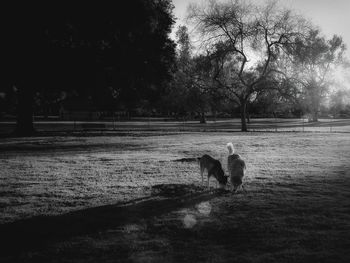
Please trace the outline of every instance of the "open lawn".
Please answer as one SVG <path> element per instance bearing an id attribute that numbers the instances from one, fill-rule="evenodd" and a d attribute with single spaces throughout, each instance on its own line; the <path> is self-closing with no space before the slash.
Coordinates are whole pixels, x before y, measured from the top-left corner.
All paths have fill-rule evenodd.
<path id="1" fill-rule="evenodd" d="M 106 136 L 89 136 L 14 138 L 0 138 L 0 244 L 3 251 L 0 255 L 0 262 L 20 261 L 25 262 L 350 262 L 350 133 L 283 133 L 252 133 L 148 132 L 135 131 Z M 237 151 L 246 160 L 247 168 L 245 182 L 247 193 L 239 192 L 235 194 L 202 187 L 198 164 L 194 159 L 206 153 L 220 160 L 225 168 L 227 155 L 226 143 L 232 141 Z"/>

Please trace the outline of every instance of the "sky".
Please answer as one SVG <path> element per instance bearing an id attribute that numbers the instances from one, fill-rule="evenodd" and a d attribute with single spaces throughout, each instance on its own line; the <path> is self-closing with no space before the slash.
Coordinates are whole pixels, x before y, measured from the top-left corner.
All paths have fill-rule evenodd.
<path id="1" fill-rule="evenodd" d="M 279 3 L 284 6 L 294 10 L 306 18 L 310 20 L 319 27 L 325 36 L 330 37 L 335 34 L 340 35 L 343 39 L 347 47 L 346 57 L 350 60 L 350 0 L 279 0 Z M 172 0 L 175 7 L 174 12 L 176 19 L 177 17 L 176 24 L 173 31 L 181 24 L 186 24 L 185 19 L 187 11 L 187 6 L 191 3 L 202 3 L 207 0 Z M 342 72 L 340 78 L 347 82 L 346 85 L 349 86 L 350 80 L 350 69 Z M 258 3 L 262 3 L 266 1 L 262 0 L 252 0 L 249 2 Z"/>
<path id="2" fill-rule="evenodd" d="M 311 20 L 314 24 L 318 25 L 327 36 L 335 34 L 341 35 L 349 48 L 350 48 L 350 0 L 279 0 L 280 4 L 295 10 Z M 180 24 L 185 24 L 186 11 L 189 3 L 201 3 L 207 0 L 172 0 L 175 7 L 174 12 L 177 19 L 176 27 Z M 264 0 L 251 0 L 251 2 L 260 3 L 264 2 Z"/>

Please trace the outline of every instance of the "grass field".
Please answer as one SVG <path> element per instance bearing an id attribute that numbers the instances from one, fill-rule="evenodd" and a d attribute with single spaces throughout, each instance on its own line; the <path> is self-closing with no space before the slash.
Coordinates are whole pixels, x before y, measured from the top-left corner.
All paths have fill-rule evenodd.
<path id="1" fill-rule="evenodd" d="M 61 137 L 5 138 L 0 140 L 0 239 L 5 252 L 0 254 L 0 261 L 45 262 L 350 262 L 350 133 L 224 133 L 135 132 L 107 136 Z M 198 164 L 192 159 L 206 153 L 220 160 L 225 168 L 227 154 L 226 143 L 231 141 L 235 144 L 236 150 L 245 159 L 247 166 L 245 185 L 247 192 L 228 193 L 202 187 Z"/>

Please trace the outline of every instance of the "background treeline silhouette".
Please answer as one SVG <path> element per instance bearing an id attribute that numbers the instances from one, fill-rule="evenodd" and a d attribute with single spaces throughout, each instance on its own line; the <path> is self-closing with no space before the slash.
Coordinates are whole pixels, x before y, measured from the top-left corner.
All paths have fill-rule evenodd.
<path id="1" fill-rule="evenodd" d="M 30 134 L 33 130 L 32 118 L 34 105 L 39 105 L 43 111 L 56 107 L 57 113 L 58 104 L 64 101 L 68 104 L 75 105 L 85 110 L 112 110 L 119 107 L 129 109 L 134 107 L 141 101 L 147 99 L 151 105 L 157 101 L 164 82 L 169 79 L 175 55 L 175 44 L 169 37 L 174 20 L 172 13 L 173 7 L 170 0 L 135 0 L 131 1 L 117 1 L 113 3 L 77 4 L 62 4 L 56 5 L 52 3 L 40 4 L 28 3 L 24 5 L 5 6 L 6 16 L 2 18 L 3 36 L 3 69 L 5 69 L 0 90 L 2 94 L 2 108 L 17 113 L 17 134 Z"/>

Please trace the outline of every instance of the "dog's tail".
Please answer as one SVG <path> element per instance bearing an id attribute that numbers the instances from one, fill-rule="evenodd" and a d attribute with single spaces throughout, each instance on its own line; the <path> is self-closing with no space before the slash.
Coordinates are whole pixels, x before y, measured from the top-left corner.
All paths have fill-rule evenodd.
<path id="1" fill-rule="evenodd" d="M 227 146 L 229 153 L 229 155 L 232 155 L 233 154 L 235 150 L 234 151 L 234 147 L 232 143 L 233 142 L 229 142 L 228 144 L 227 142 Z"/>

